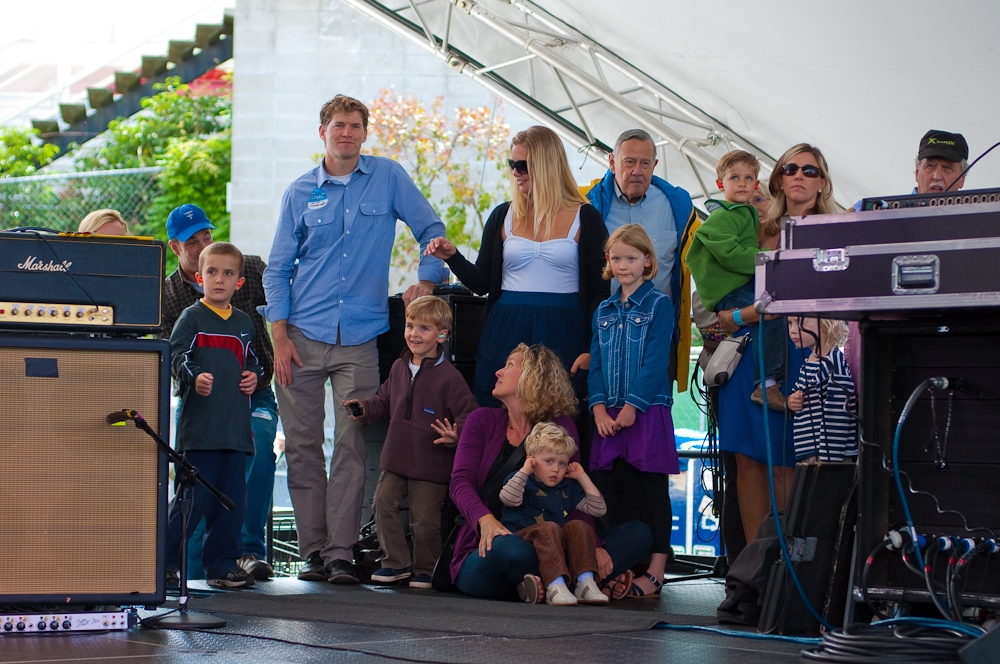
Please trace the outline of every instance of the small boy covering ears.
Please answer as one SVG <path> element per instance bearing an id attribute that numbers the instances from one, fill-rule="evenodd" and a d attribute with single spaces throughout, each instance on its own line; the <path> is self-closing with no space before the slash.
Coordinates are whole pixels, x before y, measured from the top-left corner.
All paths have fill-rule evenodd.
<path id="1" fill-rule="evenodd" d="M 536 603 L 541 599 L 543 586 L 545 602 L 555 605 L 606 604 L 609 600 L 598 588 L 594 575 L 598 570 L 596 551 L 596 535 L 591 525 L 581 520 L 566 521 L 569 512 L 574 509 L 596 517 L 603 516 L 607 510 L 604 498 L 579 463 L 569 461 L 576 449 L 575 442 L 565 429 L 551 422 L 537 423 L 525 440 L 526 459 L 521 469 L 509 476 L 500 494 L 503 507 L 501 523 L 518 537 L 533 544 L 539 563 L 541 579 L 529 573 L 518 587 L 519 596 L 527 602 Z M 569 579 L 575 580 L 575 592 L 570 592 L 567 585 Z"/>
<path id="2" fill-rule="evenodd" d="M 451 308 L 440 297 L 424 296 L 411 301 L 405 312 L 405 341 L 408 348 L 392 366 L 388 378 L 373 397 L 363 401 L 351 400 L 342 402 L 351 412 L 351 418 L 367 423 L 389 418 L 388 431 L 380 458 L 381 471 L 373 498 L 373 510 L 382 553 L 381 568 L 372 575 L 372 581 L 390 583 L 410 578 L 409 587 L 431 588 L 431 574 L 442 549 L 441 510 L 447 494 L 460 429 L 469 413 L 477 407 L 473 394 L 459 371 L 445 358 L 442 347 L 452 324 Z M 413 541 L 412 561 L 400 515 L 406 497 L 409 505 L 409 526 Z"/>

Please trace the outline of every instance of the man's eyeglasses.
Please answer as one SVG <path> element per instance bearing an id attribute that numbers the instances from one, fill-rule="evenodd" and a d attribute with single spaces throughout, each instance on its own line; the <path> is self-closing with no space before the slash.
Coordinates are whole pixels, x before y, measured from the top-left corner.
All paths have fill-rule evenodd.
<path id="1" fill-rule="evenodd" d="M 817 166 L 807 165 L 801 167 L 797 164 L 793 163 L 789 163 L 782 166 L 781 171 L 784 176 L 795 176 L 801 168 L 803 176 L 809 178 L 817 178 L 821 177 L 821 171 Z"/>
<path id="2" fill-rule="evenodd" d="M 521 160 L 515 161 L 508 159 L 509 168 L 513 171 L 521 175 L 528 175 L 528 164 L 526 160 Z"/>

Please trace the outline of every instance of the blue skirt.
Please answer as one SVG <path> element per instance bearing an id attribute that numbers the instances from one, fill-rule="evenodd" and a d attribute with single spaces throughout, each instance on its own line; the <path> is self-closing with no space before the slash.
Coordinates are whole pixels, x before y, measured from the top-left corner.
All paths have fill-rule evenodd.
<path id="1" fill-rule="evenodd" d="M 589 351 L 589 323 L 581 306 L 577 293 L 562 294 L 512 291 L 502 291 L 501 295 L 490 311 L 483 330 L 477 355 L 473 390 L 475 398 L 481 406 L 496 407 L 501 404 L 491 395 L 496 382 L 496 372 L 505 365 L 510 352 L 520 343 L 532 344 L 540 343 L 554 351 L 568 371 L 578 356 Z M 578 399 L 586 396 L 587 371 L 581 371 L 571 380 Z"/>
<path id="2" fill-rule="evenodd" d="M 754 388 L 753 351 L 754 339 L 748 345 L 741 360 L 729 381 L 720 387 L 718 408 L 719 426 L 719 446 L 723 450 L 742 454 L 762 464 L 767 463 L 767 451 L 764 427 L 764 408 L 749 399 Z M 766 409 L 769 430 L 773 465 L 778 466 L 794 467 L 796 462 L 794 449 L 792 420 L 780 412 Z M 787 397 L 797 378 L 802 362 L 810 351 L 796 348 L 786 334 L 785 341 L 788 347 L 786 374 L 782 381 L 782 389 Z M 756 335 L 759 329 L 755 326 L 743 328 L 733 335 L 739 337 L 749 332 Z"/>

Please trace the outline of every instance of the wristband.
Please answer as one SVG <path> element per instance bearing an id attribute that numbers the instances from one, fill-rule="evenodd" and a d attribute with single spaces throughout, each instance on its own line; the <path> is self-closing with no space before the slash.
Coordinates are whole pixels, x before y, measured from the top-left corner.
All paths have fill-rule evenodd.
<path id="1" fill-rule="evenodd" d="M 735 308 L 732 313 L 733 319 L 736 324 L 741 327 L 746 326 L 742 318 L 740 308 Z"/>

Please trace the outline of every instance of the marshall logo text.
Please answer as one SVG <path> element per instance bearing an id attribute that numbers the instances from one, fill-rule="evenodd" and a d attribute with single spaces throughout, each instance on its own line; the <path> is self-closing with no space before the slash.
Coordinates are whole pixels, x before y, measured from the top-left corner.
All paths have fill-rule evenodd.
<path id="1" fill-rule="evenodd" d="M 60 263 L 55 263 L 51 260 L 47 263 L 42 262 L 34 256 L 30 256 L 23 262 L 18 264 L 17 268 L 21 270 L 32 271 L 61 272 L 68 272 L 72 264 L 72 261 L 63 261 Z"/>

